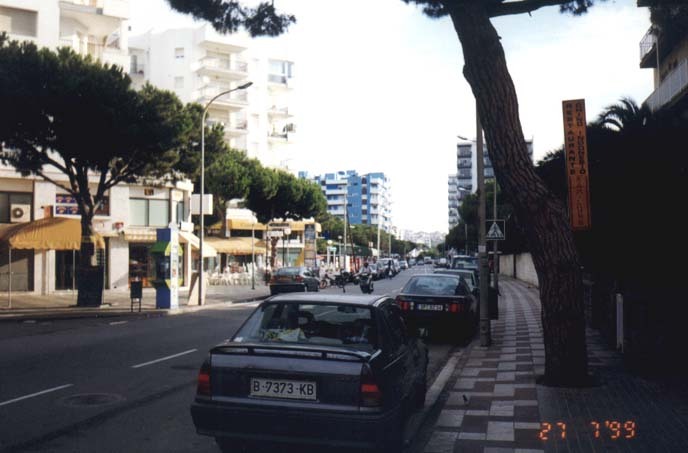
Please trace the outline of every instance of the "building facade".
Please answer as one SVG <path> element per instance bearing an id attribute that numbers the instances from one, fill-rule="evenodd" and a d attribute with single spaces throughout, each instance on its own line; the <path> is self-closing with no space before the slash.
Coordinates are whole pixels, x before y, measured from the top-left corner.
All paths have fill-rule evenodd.
<path id="1" fill-rule="evenodd" d="M 327 212 L 344 220 L 346 212 L 349 224 L 378 225 L 384 230 L 388 232 L 392 231 L 392 211 L 391 206 L 392 202 L 389 178 L 382 172 L 369 173 L 360 175 L 353 170 L 335 172 L 322 175 L 311 176 L 306 172 L 299 172 L 299 177 L 313 181 L 319 185 L 327 201 Z"/>
<path id="2" fill-rule="evenodd" d="M 454 174 L 448 176 L 448 227 L 450 230 L 459 223 L 459 214 L 458 210 L 459 206 L 458 175 Z"/>
<path id="3" fill-rule="evenodd" d="M 89 55 L 97 60 L 127 68 L 129 63 L 128 50 L 128 29 L 126 22 L 129 17 L 129 0 L 0 0 L 0 32 L 7 32 L 11 40 L 30 41 L 41 47 L 47 47 L 54 50 L 60 47 L 69 47 L 81 55 Z"/>
<path id="4" fill-rule="evenodd" d="M 654 73 L 654 90 L 644 102 L 653 112 L 663 109 L 673 109 L 680 113 L 688 112 L 688 34 L 675 30 L 671 32 L 655 31 L 651 27 L 640 42 L 640 68 L 652 68 Z M 652 2 L 648 0 L 639 0 L 639 6 L 650 6 Z"/>
<path id="5" fill-rule="evenodd" d="M 475 141 L 462 141 L 457 144 L 457 162 L 456 185 L 457 212 L 465 197 L 469 194 L 477 192 L 477 147 Z M 483 145 L 484 178 L 486 182 L 494 180 L 495 175 L 486 145 Z M 530 158 L 533 159 L 533 139 L 526 141 L 527 146 Z M 450 182 L 450 190 L 449 199 L 451 212 L 452 197 L 451 192 L 452 186 Z"/>
<path id="6" fill-rule="evenodd" d="M 248 89 L 235 91 L 214 101 L 208 111 L 207 120 L 209 124 L 223 124 L 225 131 L 225 137 L 230 147 L 246 151 L 249 156 L 259 159 L 263 165 L 280 168 L 287 168 L 292 156 L 296 130 L 292 101 L 294 82 L 294 63 L 287 58 L 271 55 L 249 38 L 243 34 L 220 35 L 207 25 L 196 28 L 186 28 L 147 32 L 129 39 L 130 62 L 128 69 L 136 86 L 141 86 L 146 82 L 163 89 L 175 92 L 184 103 L 195 102 L 205 105 L 218 94 L 250 82 L 253 84 Z"/>
<path id="7" fill-rule="evenodd" d="M 104 204 L 95 215 L 93 223 L 95 231 L 105 239 L 105 249 L 97 252 L 98 264 L 104 268 L 104 289 L 127 291 L 131 279 L 138 278 L 144 282 L 144 286 L 150 286 L 154 275 L 154 264 L 149 252 L 156 240 L 156 230 L 173 225 L 179 229 L 182 246 L 182 265 L 179 270 L 183 281 L 182 287 L 188 286 L 193 265 L 192 256 L 198 254 L 198 238 L 193 235 L 193 226 L 191 222 L 190 203 L 193 186 L 188 180 L 153 187 L 134 184 L 120 184 L 108 190 Z M 64 189 L 39 177 L 23 177 L 12 168 L 0 165 L 0 229 L 8 225 L 33 221 L 52 216 L 79 219 L 78 208 L 75 199 Z M 32 250 L 17 250 L 12 253 L 12 290 L 47 294 L 60 290 L 74 289 L 75 266 L 78 262 L 79 251 Z M 69 185 L 66 175 L 46 169 L 46 175 L 64 186 Z M 0 267 L 7 268 L 8 256 L 0 253 Z M 97 175 L 91 175 L 92 191 L 96 189 L 98 182 Z M 1 279 L 0 290 L 7 290 L 7 279 Z M 24 212 L 22 216 L 15 215 L 20 211 Z"/>

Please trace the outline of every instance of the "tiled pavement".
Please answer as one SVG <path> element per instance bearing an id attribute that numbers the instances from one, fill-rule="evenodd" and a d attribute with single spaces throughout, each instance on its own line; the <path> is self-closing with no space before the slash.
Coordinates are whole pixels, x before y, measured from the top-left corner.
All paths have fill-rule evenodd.
<path id="1" fill-rule="evenodd" d="M 482 349 L 476 341 L 464 352 L 440 409 L 431 434 L 422 451 L 426 453 L 465 452 L 498 453 L 573 452 L 688 452 L 688 386 L 675 382 L 671 385 L 649 381 L 630 374 L 623 369 L 619 354 L 606 349 L 598 335 L 588 330 L 588 348 L 591 373 L 598 378 L 599 386 L 581 389 L 543 387 L 535 383 L 536 377 L 544 373 L 544 350 L 540 320 L 540 307 L 537 290 L 515 280 L 505 278 L 501 283 L 500 319 L 492 322 L 493 345 Z"/>

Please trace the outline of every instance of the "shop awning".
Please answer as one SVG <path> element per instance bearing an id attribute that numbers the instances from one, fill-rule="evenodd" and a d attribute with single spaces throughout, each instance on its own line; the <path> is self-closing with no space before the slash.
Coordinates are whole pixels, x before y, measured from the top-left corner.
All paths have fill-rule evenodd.
<path id="1" fill-rule="evenodd" d="M 250 237 L 232 237 L 228 238 L 212 237 L 203 238 L 220 253 L 234 255 L 252 255 L 252 241 L 254 242 L 253 251 L 256 255 L 265 254 L 266 252 L 266 245 L 264 241 L 258 239 L 254 239 Z"/>
<path id="2" fill-rule="evenodd" d="M 252 222 L 251 220 L 241 219 L 231 219 L 227 220 L 228 230 L 247 230 L 249 231 L 253 229 L 260 231 L 264 231 L 267 227 L 263 224 L 258 222 Z"/>
<path id="3" fill-rule="evenodd" d="M 199 250 L 200 246 L 200 238 L 192 233 L 180 231 L 179 234 L 179 241 L 183 243 L 190 243 L 192 247 L 192 250 Z M 213 257 L 217 256 L 217 251 L 212 245 L 208 243 L 208 237 L 204 237 L 203 252 L 203 258 Z"/>
<path id="4" fill-rule="evenodd" d="M 313 221 L 299 221 L 289 220 L 291 221 L 279 222 L 274 222 L 270 224 L 269 229 L 280 229 L 284 228 L 288 226 L 292 232 L 303 231 L 305 230 L 305 225 L 310 224 L 315 224 L 315 228 L 316 232 L 321 232 L 322 230 L 321 224 Z"/>
<path id="5" fill-rule="evenodd" d="M 26 223 L 13 224 L 0 229 L 0 243 L 15 249 L 56 250 L 79 250 L 81 245 L 81 224 L 79 219 L 60 217 L 50 217 Z M 104 249 L 105 243 L 102 236 L 95 232 L 91 238 L 97 248 Z"/>

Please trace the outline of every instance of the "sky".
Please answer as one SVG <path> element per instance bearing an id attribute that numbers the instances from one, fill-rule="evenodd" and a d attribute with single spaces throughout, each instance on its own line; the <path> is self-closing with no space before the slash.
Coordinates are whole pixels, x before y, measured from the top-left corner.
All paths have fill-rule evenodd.
<path id="1" fill-rule="evenodd" d="M 295 61 L 295 85 L 294 106 L 298 136 L 289 166 L 294 171 L 304 170 L 314 174 L 353 169 L 361 173 L 383 171 L 390 177 L 393 203 L 392 214 L 395 226 L 416 231 L 447 231 L 447 175 L 456 172 L 456 135 L 475 139 L 475 101 L 462 72 L 463 60 L 460 44 L 449 18 L 429 19 L 416 7 L 397 0 L 274 0 L 277 9 L 296 15 L 297 21 L 283 37 L 257 39 L 257 44 Z M 493 19 L 505 50 L 508 66 L 516 87 L 525 138 L 533 138 L 535 161 L 563 144 L 561 100 L 585 98 L 589 122 L 605 107 L 629 96 L 641 104 L 653 90 L 651 69 L 639 69 L 639 42 L 650 25 L 648 8 L 637 8 L 635 0 L 608 0 L 593 7 L 588 14 L 581 17 L 560 14 L 557 7 L 544 8 L 529 14 Z M 131 34 L 139 34 L 148 30 L 201 25 L 188 17 L 172 12 L 165 0 L 137 0 L 131 2 Z"/>

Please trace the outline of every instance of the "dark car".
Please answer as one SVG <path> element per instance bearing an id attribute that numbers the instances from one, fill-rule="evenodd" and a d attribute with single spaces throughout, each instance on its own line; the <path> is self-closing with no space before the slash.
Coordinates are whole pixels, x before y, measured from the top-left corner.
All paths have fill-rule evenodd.
<path id="1" fill-rule="evenodd" d="M 284 267 L 277 270 L 272 276 L 269 282 L 270 291 L 271 295 L 287 292 L 298 292 L 319 291 L 320 282 L 316 274 L 305 267 Z"/>
<path id="2" fill-rule="evenodd" d="M 434 274 L 415 275 L 410 279 L 395 300 L 402 310 L 404 318 L 409 326 L 414 329 L 420 327 L 435 329 L 458 336 L 468 336 L 473 334 L 478 321 L 477 312 L 477 302 L 466 282 L 461 276 Z"/>
<path id="3" fill-rule="evenodd" d="M 453 275 L 459 276 L 463 278 L 467 284 L 471 293 L 476 294 L 476 291 L 479 289 L 477 276 L 473 270 L 469 268 L 465 269 L 437 269 L 433 271 L 434 274 Z"/>
<path id="4" fill-rule="evenodd" d="M 399 453 L 402 449 L 405 417 L 415 408 L 422 407 L 425 399 L 428 356 L 427 348 L 420 340 L 408 334 L 399 308 L 389 296 L 303 295 L 292 294 L 269 298 L 259 305 L 231 340 L 213 348 L 200 369 L 196 399 L 190 409 L 198 434 L 213 436 L 223 452 L 240 451 L 244 442 L 253 440 L 343 447 Z"/>

